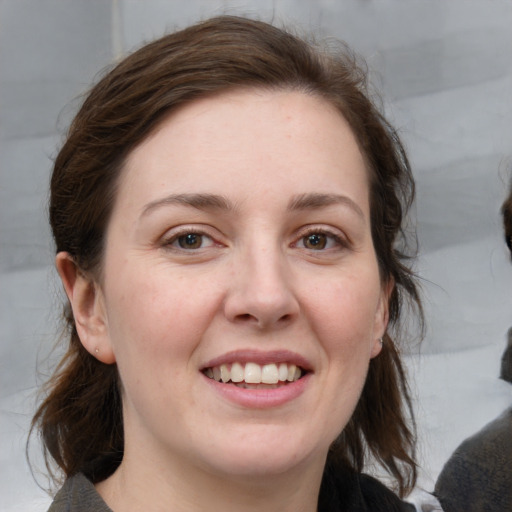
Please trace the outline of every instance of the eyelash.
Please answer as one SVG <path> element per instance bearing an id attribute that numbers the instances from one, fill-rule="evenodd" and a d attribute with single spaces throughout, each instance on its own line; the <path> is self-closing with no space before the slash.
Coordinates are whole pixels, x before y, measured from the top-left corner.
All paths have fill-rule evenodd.
<path id="1" fill-rule="evenodd" d="M 163 246 L 166 248 L 171 249 L 176 251 L 191 252 L 195 250 L 205 249 L 205 248 L 217 245 L 213 237 L 201 229 L 190 229 L 184 228 L 173 234 L 168 238 L 163 241 Z M 205 247 L 197 247 L 187 248 L 175 245 L 175 244 L 179 244 L 179 240 L 190 235 L 194 235 L 201 238 L 203 242 L 205 238 L 206 239 L 210 239 L 210 243 Z"/>
<path id="2" fill-rule="evenodd" d="M 294 243 L 295 247 L 298 243 L 303 242 L 307 238 L 313 235 L 321 235 L 333 241 L 337 247 L 332 247 L 317 249 L 302 247 L 303 249 L 308 250 L 314 252 L 320 252 L 332 249 L 348 248 L 349 244 L 346 239 L 338 234 L 324 228 L 318 228 L 312 227 L 301 233 L 299 239 Z"/>
<path id="3" fill-rule="evenodd" d="M 349 244 L 345 238 L 336 233 L 324 228 L 319 228 L 311 227 L 300 233 L 299 237 L 290 246 L 313 252 L 321 252 L 343 248 L 347 248 Z M 222 244 L 217 243 L 213 237 L 204 230 L 184 227 L 163 241 L 162 245 L 166 248 L 179 252 L 186 252 L 188 253 Z M 326 238 L 325 246 L 318 248 L 305 247 L 305 240 L 313 235 L 318 235 Z M 184 247 L 180 245 L 180 239 L 191 235 L 194 235 L 200 238 L 201 247 Z M 203 245 L 205 239 L 210 240 L 206 246 Z M 327 247 L 334 243 L 334 247 Z M 303 246 L 299 247 L 302 242 Z M 320 239 L 320 244 L 323 242 Z"/>

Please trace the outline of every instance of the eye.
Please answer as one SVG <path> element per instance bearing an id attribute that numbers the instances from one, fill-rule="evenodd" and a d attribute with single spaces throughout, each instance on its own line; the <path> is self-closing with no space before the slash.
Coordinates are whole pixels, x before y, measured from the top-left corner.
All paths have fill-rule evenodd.
<path id="1" fill-rule="evenodd" d="M 323 233 L 313 233 L 303 237 L 302 242 L 305 248 L 316 250 L 320 250 L 325 248 L 328 242 L 327 236 Z"/>
<path id="2" fill-rule="evenodd" d="M 333 233 L 321 230 L 315 230 L 307 233 L 300 238 L 296 244 L 297 247 L 315 251 L 320 251 L 340 247 L 345 245 L 341 237 Z"/>
<path id="3" fill-rule="evenodd" d="M 211 237 L 203 233 L 197 232 L 188 232 L 176 235 L 166 242 L 166 245 L 176 249 L 191 250 L 201 249 L 215 245 Z"/>

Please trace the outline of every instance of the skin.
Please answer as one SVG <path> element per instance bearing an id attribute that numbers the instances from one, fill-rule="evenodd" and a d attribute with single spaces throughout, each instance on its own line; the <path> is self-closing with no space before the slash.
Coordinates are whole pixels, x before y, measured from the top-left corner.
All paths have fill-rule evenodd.
<path id="1" fill-rule="evenodd" d="M 206 510 L 315 510 L 324 463 L 329 447 L 351 417 L 364 383 L 370 359 L 378 355 L 388 319 L 388 298 L 392 286 L 382 284 L 371 237 L 368 178 L 365 162 L 347 122 L 331 105 L 321 99 L 298 92 L 242 90 L 195 101 L 172 114 L 156 131 L 130 154 L 120 180 L 117 198 L 108 228 L 101 277 L 97 279 L 79 273 L 67 253 L 57 255 L 57 266 L 73 307 L 80 338 L 89 352 L 106 364 L 117 363 L 121 375 L 125 432 L 125 458 L 114 475 L 96 487 L 113 510 Z M 271 351 L 288 351 L 306 360 L 309 371 L 299 394 L 276 405 L 247 406 L 228 398 L 201 371 L 207 363 L 234 351 L 262 358 Z M 197 248 L 182 248 L 186 233 L 196 234 Z"/>

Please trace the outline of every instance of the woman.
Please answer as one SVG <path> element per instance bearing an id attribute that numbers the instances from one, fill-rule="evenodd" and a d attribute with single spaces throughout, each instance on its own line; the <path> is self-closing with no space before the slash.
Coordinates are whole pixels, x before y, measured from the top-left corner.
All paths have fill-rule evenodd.
<path id="1" fill-rule="evenodd" d="M 92 90 L 75 119 L 55 163 L 51 185 L 50 218 L 57 249 L 56 264 L 69 300 L 69 349 L 49 385 L 48 395 L 34 418 L 49 455 L 68 479 L 50 510 L 254 510 L 409 510 L 386 486 L 361 473 L 368 463 L 379 462 L 395 481 L 400 496 L 411 490 L 416 478 L 412 416 L 404 373 L 390 329 L 398 336 L 401 308 L 407 298 L 421 308 L 412 272 L 404 265 L 402 220 L 413 198 L 413 182 L 405 153 L 396 135 L 368 98 L 364 74 L 346 48 L 331 53 L 260 21 L 220 16 L 146 45 L 115 67 Z"/>

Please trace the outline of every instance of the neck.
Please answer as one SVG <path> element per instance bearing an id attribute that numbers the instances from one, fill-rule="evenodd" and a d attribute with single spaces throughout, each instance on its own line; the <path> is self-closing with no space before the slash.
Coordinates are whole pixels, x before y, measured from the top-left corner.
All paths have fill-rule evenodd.
<path id="1" fill-rule="evenodd" d="M 118 511 L 129 512 L 144 510 L 186 512 L 210 510 L 257 512 L 316 512 L 318 496 L 323 469 L 323 460 L 316 464 L 309 461 L 282 474 L 250 475 L 218 475 L 201 469 L 180 464 L 164 467 L 155 464 L 154 461 L 135 459 L 133 465 L 126 453 L 123 462 L 113 475 L 95 487 L 111 509 Z"/>

